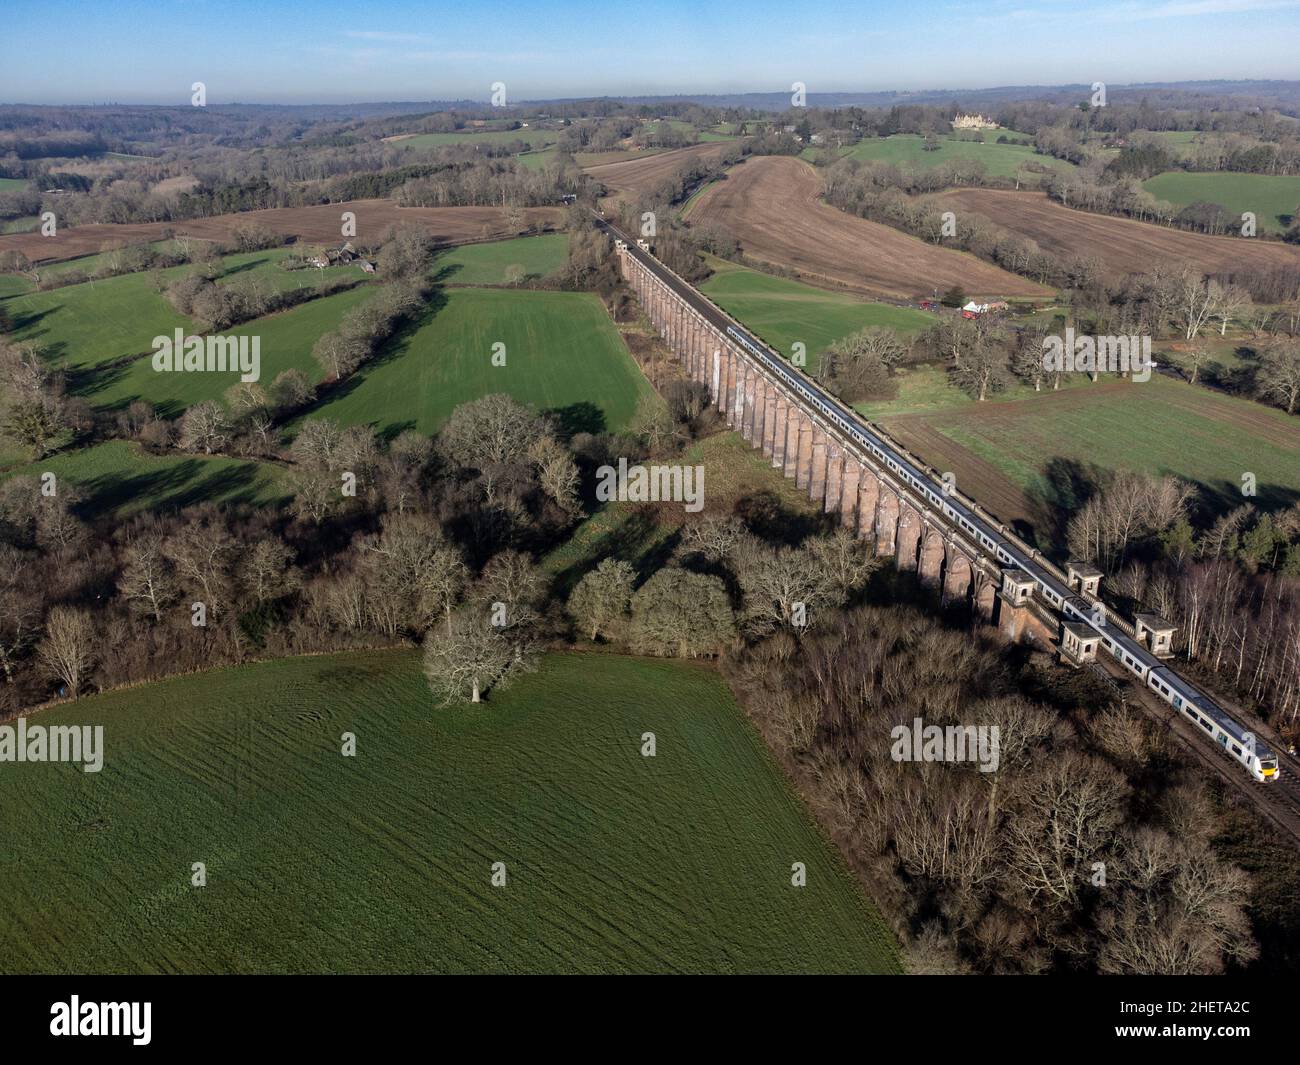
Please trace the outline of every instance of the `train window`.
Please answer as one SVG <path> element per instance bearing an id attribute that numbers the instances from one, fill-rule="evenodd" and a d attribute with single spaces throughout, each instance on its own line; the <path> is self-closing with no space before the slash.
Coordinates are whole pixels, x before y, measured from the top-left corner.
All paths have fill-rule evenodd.
<path id="1" fill-rule="evenodd" d="M 1240 756 L 1242 752 L 1241 748 L 1235 743 L 1231 745 L 1231 749 L 1234 754 Z"/>
<path id="2" fill-rule="evenodd" d="M 1212 723 L 1205 719 L 1201 719 L 1201 723 L 1207 732 L 1213 733 L 1214 727 Z"/>

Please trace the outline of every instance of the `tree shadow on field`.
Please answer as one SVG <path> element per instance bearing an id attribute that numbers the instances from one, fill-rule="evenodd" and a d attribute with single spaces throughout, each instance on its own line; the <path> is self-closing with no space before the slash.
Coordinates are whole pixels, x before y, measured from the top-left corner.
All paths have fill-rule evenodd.
<path id="1" fill-rule="evenodd" d="M 567 444 L 578 433 L 598 434 L 604 432 L 606 428 L 605 414 L 599 407 L 588 401 L 581 401 L 564 407 L 550 408 L 543 412 L 552 419 L 561 441 Z"/>
<path id="2" fill-rule="evenodd" d="M 64 372 L 68 393 L 81 398 L 92 399 L 96 394 L 106 391 L 121 381 L 129 374 L 133 359 L 100 365 L 75 368 L 70 368 Z M 135 399 L 144 397 L 134 396 L 119 397 L 113 404 L 99 408 L 111 412 L 115 412 L 124 409 Z"/>
<path id="3" fill-rule="evenodd" d="M 675 531 L 660 543 L 655 541 L 659 528 L 652 511 L 638 509 L 629 513 L 610 529 L 605 532 L 591 545 L 582 558 L 557 573 L 552 583 L 553 594 L 566 599 L 582 578 L 607 557 L 628 562 L 636 572 L 636 584 L 641 584 L 671 556 L 680 540 L 680 531 Z"/>
<path id="4" fill-rule="evenodd" d="M 11 313 L 11 332 L 15 333 L 32 328 L 39 323 L 46 317 L 56 312 L 60 307 L 51 307 L 43 310 Z M 22 339 L 33 339 L 29 336 Z"/>
<path id="5" fill-rule="evenodd" d="M 264 256 L 245 263 L 237 264 L 223 270 L 217 277 L 223 279 L 234 276 L 241 273 L 253 270 L 270 262 L 269 257 Z"/>
<path id="6" fill-rule="evenodd" d="M 1069 518 L 1100 489 L 1104 472 L 1094 465 L 1086 465 L 1074 459 L 1057 456 L 1047 462 L 1040 480 L 1026 489 L 1025 494 L 1029 508 L 1030 520 L 1018 519 L 1011 523 L 1017 535 L 1030 544 L 1046 543 L 1055 548 L 1065 548 Z"/>
<path id="7" fill-rule="evenodd" d="M 38 345 L 42 360 L 48 364 L 54 364 L 63 359 L 69 350 L 67 344 L 61 341 L 50 344 L 43 343 L 40 339 L 48 333 L 48 328 L 36 328 L 42 320 L 60 308 L 55 307 L 40 311 L 15 313 L 11 315 L 11 322 L 8 335 L 11 340 L 22 342 L 30 342 Z"/>
<path id="8" fill-rule="evenodd" d="M 1224 368 L 1215 380 L 1223 392 L 1242 396 L 1253 396 L 1258 392 L 1259 350 L 1255 345 L 1243 345 L 1234 349 L 1234 355 L 1240 360 L 1235 366 Z"/>
<path id="9" fill-rule="evenodd" d="M 432 276 L 432 280 L 438 284 L 445 284 L 451 282 L 455 275 L 464 270 L 464 264 L 458 263 L 448 263 L 436 269 L 436 271 Z"/>
<path id="10" fill-rule="evenodd" d="M 376 434 L 377 438 L 386 445 L 391 445 L 394 440 L 404 432 L 416 429 L 416 422 L 412 419 L 407 419 L 403 421 L 389 423 L 380 428 L 374 423 L 370 423 Z"/>
<path id="11" fill-rule="evenodd" d="M 833 528 L 835 516 L 793 511 L 787 508 L 771 489 L 762 489 L 738 499 L 732 511 L 752 533 L 767 543 L 795 546 L 811 535 L 828 532 Z"/>
<path id="12" fill-rule="evenodd" d="M 90 518 L 128 507 L 144 505 L 151 509 L 173 508 L 180 509 L 218 498 L 230 504 L 259 502 L 258 469 L 253 463 L 214 470 L 201 459 L 191 457 L 165 469 L 139 474 L 117 473 L 101 475 L 78 483 L 87 497 L 79 508 L 83 517 Z"/>
<path id="13" fill-rule="evenodd" d="M 1275 513 L 1289 508 L 1300 500 L 1300 491 L 1278 484 L 1256 484 L 1254 496 L 1243 495 L 1244 481 L 1219 480 L 1195 482 L 1200 491 L 1200 502 L 1208 523 L 1245 504 L 1250 504 L 1263 513 Z"/>

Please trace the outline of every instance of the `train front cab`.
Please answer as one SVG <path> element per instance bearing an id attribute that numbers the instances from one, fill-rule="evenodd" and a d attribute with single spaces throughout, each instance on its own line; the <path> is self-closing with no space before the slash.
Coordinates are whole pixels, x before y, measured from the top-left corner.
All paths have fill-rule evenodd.
<path id="1" fill-rule="evenodd" d="M 1252 775 L 1264 782 L 1275 782 L 1279 776 L 1277 755 L 1270 751 L 1254 758 L 1251 767 Z"/>

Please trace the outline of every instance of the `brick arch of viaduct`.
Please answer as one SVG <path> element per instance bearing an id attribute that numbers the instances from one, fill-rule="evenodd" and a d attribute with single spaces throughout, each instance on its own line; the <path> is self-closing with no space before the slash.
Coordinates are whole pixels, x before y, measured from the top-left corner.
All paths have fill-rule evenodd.
<path id="1" fill-rule="evenodd" d="M 879 556 L 893 556 L 899 569 L 915 570 L 923 584 L 939 590 L 943 604 L 966 602 L 984 619 L 992 621 L 997 595 L 997 580 L 968 552 L 925 505 L 904 491 L 893 477 L 864 459 L 804 411 L 796 399 L 745 352 L 650 273 L 633 255 L 621 253 L 624 276 L 638 296 L 649 319 L 681 361 L 688 377 L 708 387 L 711 403 L 730 425 L 828 513 L 838 513 L 841 524 L 859 537 L 872 541 Z"/>

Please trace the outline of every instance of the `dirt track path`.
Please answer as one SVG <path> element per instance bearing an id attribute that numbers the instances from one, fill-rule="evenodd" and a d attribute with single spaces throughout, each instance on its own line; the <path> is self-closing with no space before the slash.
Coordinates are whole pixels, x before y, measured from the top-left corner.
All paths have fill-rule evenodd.
<path id="1" fill-rule="evenodd" d="M 688 215 L 692 223 L 716 222 L 739 238 L 748 257 L 795 269 L 809 281 L 867 294 L 909 299 L 960 284 L 972 297 L 1049 296 L 1051 291 L 962 252 L 934 246 L 888 227 L 849 215 L 820 201 L 823 182 L 813 166 L 791 157 L 754 157 L 729 171 L 728 177 L 703 191 Z"/>

